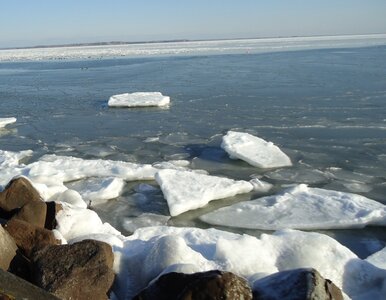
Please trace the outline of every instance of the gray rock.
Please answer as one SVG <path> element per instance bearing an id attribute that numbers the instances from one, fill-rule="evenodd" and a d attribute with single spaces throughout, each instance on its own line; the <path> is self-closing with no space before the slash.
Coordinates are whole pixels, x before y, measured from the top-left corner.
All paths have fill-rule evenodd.
<path id="1" fill-rule="evenodd" d="M 92 240 L 86 240 L 70 245 L 52 246 L 48 246 L 34 253 L 31 258 L 32 268 L 32 279 L 37 285 L 63 299 L 91 299 L 96 300 L 103 299 L 107 299 L 107 295 L 114 281 L 114 273 L 112 269 L 113 263 L 113 255 L 111 246 L 103 242 Z"/>
<path id="2" fill-rule="evenodd" d="M 7 270 L 16 254 L 17 248 L 17 246 L 15 242 L 9 233 L 0 225 L 0 269 Z"/>
<path id="3" fill-rule="evenodd" d="M 29 300 L 27 299 L 33 300 L 37 299 L 42 300 L 58 300 L 58 298 L 51 294 L 14 275 L 8 272 L 0 270 L 0 299 L 25 300 Z"/>
<path id="4" fill-rule="evenodd" d="M 175 272 L 166 274 L 161 276 L 133 299 L 136 300 L 192 300 L 196 299 L 209 300 L 247 300 L 252 299 L 252 292 L 246 280 L 232 273 L 219 271 L 215 270 L 206 272 L 190 274 L 176 273 Z"/>
<path id="5" fill-rule="evenodd" d="M 300 300 L 343 300 L 343 296 L 341 290 L 333 283 L 329 280 L 324 278 L 314 269 L 298 269 L 279 272 L 255 281 L 253 285 L 253 299 L 258 300 L 277 300 L 281 299 Z"/>

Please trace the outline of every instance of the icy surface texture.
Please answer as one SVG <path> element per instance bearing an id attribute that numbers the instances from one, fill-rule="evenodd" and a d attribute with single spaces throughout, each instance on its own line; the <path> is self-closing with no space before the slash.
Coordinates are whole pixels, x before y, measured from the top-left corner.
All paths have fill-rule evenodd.
<path id="1" fill-rule="evenodd" d="M 167 106 L 170 102 L 170 98 L 161 94 L 160 92 L 137 92 L 133 93 L 127 93 L 116 95 L 111 96 L 108 101 L 108 106 L 113 107 L 134 107 L 157 106 Z"/>

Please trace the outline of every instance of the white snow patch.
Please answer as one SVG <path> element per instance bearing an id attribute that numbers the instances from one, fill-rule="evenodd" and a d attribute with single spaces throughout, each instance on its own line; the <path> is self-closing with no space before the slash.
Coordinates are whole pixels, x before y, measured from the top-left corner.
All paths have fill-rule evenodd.
<path id="1" fill-rule="evenodd" d="M 228 207 L 221 208 L 200 217 L 200 219 L 210 224 L 222 225 L 226 226 L 243 228 L 256 229 L 273 230 L 286 228 L 309 229 L 356 228 L 360 228 L 370 224 L 377 225 L 386 225 L 386 206 L 380 203 L 360 195 L 316 188 L 310 188 L 303 184 L 286 190 L 281 194 L 260 198 L 255 200 L 238 203 Z"/>
<path id="2" fill-rule="evenodd" d="M 247 133 L 242 133 L 233 131 L 229 131 L 223 138 L 221 146 L 233 159 L 241 159 L 254 166 L 261 168 L 272 168 L 283 167 L 292 165 L 290 158 L 275 145 L 273 143 Z"/>
<path id="3" fill-rule="evenodd" d="M 9 124 L 15 123 L 17 120 L 16 118 L 12 117 L 8 118 L 0 118 L 0 128 L 2 128 Z"/>
<path id="4" fill-rule="evenodd" d="M 236 181 L 231 179 L 220 177 L 194 173 L 189 171 L 167 170 L 161 170 L 156 173 L 155 178 L 158 183 L 159 184 L 168 204 L 171 216 L 176 216 L 184 212 L 202 207 L 212 200 L 220 199 L 233 196 L 237 194 L 250 192 L 253 188 L 251 183 L 244 181 Z"/>
<path id="5" fill-rule="evenodd" d="M 108 101 L 108 106 L 113 107 L 134 107 L 157 106 L 167 106 L 170 102 L 170 97 L 162 95 L 160 92 L 137 92 L 133 93 L 127 93 L 115 95 L 111 96 Z"/>

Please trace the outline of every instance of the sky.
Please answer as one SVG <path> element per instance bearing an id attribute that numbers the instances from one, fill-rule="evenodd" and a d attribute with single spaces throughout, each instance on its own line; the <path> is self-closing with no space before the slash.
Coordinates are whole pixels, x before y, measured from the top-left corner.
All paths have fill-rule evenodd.
<path id="1" fill-rule="evenodd" d="M 386 33 L 386 0 L 215 0 L 57 0 L 0 0 L 0 48 L 13 47 L 107 41 L 134 41 L 192 39 L 251 38 L 258 37 L 328 35 L 351 34 Z"/>

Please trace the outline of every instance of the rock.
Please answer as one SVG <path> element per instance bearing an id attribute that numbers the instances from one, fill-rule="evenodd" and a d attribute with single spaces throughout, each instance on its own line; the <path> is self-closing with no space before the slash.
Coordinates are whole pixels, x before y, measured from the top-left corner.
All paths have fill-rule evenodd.
<path id="1" fill-rule="evenodd" d="M 232 299 L 236 300 L 241 299 L 247 300 L 252 298 L 252 292 L 246 280 L 232 273 L 219 271 L 215 270 L 206 272 L 190 274 L 176 273 L 175 272 L 166 274 L 161 276 L 134 298 L 136 300 L 167 300 L 176 299 L 180 300 L 205 299 L 221 300 Z"/>
<path id="2" fill-rule="evenodd" d="M 51 230 L 56 227 L 56 221 L 55 219 L 57 212 L 61 210 L 62 208 L 61 204 L 57 204 L 54 202 L 33 201 L 26 204 L 11 218 L 24 221 L 42 228 L 45 228 Z"/>
<path id="3" fill-rule="evenodd" d="M 107 299 L 107 294 L 111 287 L 114 280 L 114 273 L 112 269 L 113 263 L 113 255 L 111 246 L 103 242 L 92 240 L 85 240 L 71 245 L 49 246 L 34 253 L 31 260 L 32 264 L 32 279 L 37 285 L 63 299 L 91 299 L 96 300 L 103 299 Z"/>
<path id="4" fill-rule="evenodd" d="M 0 299 L 13 299 L 11 300 L 20 299 L 28 299 L 51 300 L 58 300 L 58 298 L 51 294 L 50 294 L 43 290 L 22 279 L 17 277 L 11 273 L 0 270 Z"/>
<path id="5" fill-rule="evenodd" d="M 29 180 L 23 177 L 19 177 L 14 179 L 9 182 L 4 191 L 0 192 L 0 209 L 6 212 L 10 212 L 16 209 L 23 207 L 27 203 L 33 201 L 40 201 L 42 200 L 39 193 L 32 185 Z"/>
<path id="6" fill-rule="evenodd" d="M 0 225 L 0 269 L 7 271 L 12 261 L 16 254 L 17 248 L 17 246 L 15 242 L 9 233 Z"/>
<path id="7" fill-rule="evenodd" d="M 253 299 L 258 300 L 277 300 L 281 299 L 302 300 L 317 300 L 315 299 L 343 300 L 343 296 L 341 291 L 334 283 L 327 279 L 325 279 L 314 269 L 297 269 L 293 270 L 279 272 L 255 281 L 253 285 Z"/>
<path id="8" fill-rule="evenodd" d="M 15 219 L 12 219 L 6 223 L 5 228 L 15 241 L 20 250 L 29 258 L 33 250 L 39 249 L 44 247 L 48 245 L 56 245 L 60 243 L 55 237 L 52 231 L 42 228 L 32 224 L 27 223 L 27 222 Z"/>

